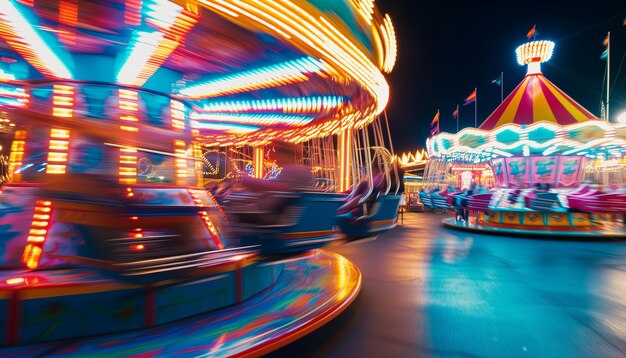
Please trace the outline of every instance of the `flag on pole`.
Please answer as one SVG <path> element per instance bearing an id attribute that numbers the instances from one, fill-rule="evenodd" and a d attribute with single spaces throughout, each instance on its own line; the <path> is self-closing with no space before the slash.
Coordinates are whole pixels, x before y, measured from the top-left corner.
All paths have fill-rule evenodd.
<path id="1" fill-rule="evenodd" d="M 536 29 L 536 25 L 532 25 L 534 26 L 528 31 L 527 35 L 526 35 L 528 39 L 536 37 L 538 35 L 538 31 Z"/>
<path id="2" fill-rule="evenodd" d="M 472 103 L 475 102 L 476 98 L 476 89 L 474 89 L 472 93 L 465 99 L 464 105 L 467 105 Z"/>
<path id="3" fill-rule="evenodd" d="M 606 60 L 608 57 L 608 49 L 605 49 L 602 53 L 600 58 L 603 60 Z"/>
<path id="4" fill-rule="evenodd" d="M 439 120 L 440 114 L 439 109 L 438 111 L 431 122 L 431 129 L 430 131 L 431 135 L 435 135 L 439 133 Z"/>
<path id="5" fill-rule="evenodd" d="M 452 113 L 454 119 L 458 119 L 459 113 L 459 111 L 458 104 L 456 108 L 453 113 L 453 115 Z"/>
<path id="6" fill-rule="evenodd" d="M 492 82 L 491 83 L 496 85 L 501 86 L 502 82 L 502 72 L 501 75 L 499 75 L 496 79 L 492 80 Z"/>
<path id="7" fill-rule="evenodd" d="M 607 35 L 603 41 L 604 50 L 602 53 L 600 58 L 603 59 L 603 60 L 608 58 L 608 50 L 610 39 L 609 41 L 609 36 L 607 33 Z"/>

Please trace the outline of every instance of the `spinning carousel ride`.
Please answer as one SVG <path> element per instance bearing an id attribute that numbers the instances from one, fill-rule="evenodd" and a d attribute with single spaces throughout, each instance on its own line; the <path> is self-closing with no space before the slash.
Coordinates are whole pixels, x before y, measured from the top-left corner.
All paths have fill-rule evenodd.
<path id="1" fill-rule="evenodd" d="M 597 238 L 626 236 L 623 220 L 626 209 L 626 124 L 612 123 L 597 118 L 564 93 L 542 74 L 540 64 L 550 59 L 554 46 L 551 41 L 533 41 L 516 48 L 518 64 L 528 66 L 527 76 L 477 129 L 467 128 L 456 134 L 442 133 L 428 139 L 427 146 L 432 161 L 430 176 L 444 178 L 452 172 L 452 168 L 467 168 L 463 171 L 471 174 L 478 169 L 488 169 L 495 183 L 494 190 L 453 191 L 445 189 L 429 196 L 443 197 L 446 208 L 476 211 L 476 217 L 465 220 L 446 219 L 443 223 L 450 227 L 490 232 L 527 234 L 535 236 L 560 236 Z M 469 174 L 468 188 L 474 176 Z"/>
<path id="2" fill-rule="evenodd" d="M 203 187 L 203 151 L 208 147 L 246 145 L 254 149 L 253 168 L 263 168 L 264 148 L 274 140 L 298 143 L 338 135 L 337 172 L 350 172 L 353 132 L 371 123 L 387 104 L 390 90 L 382 73 L 392 71 L 396 55 L 395 33 L 389 16 L 382 16 L 371 1 L 298 1 L 124 0 L 108 1 L 48 0 L 6 0 L 0 8 L 0 109 L 3 129 L 0 154 L 9 157 L 0 199 L 0 235 L 5 249 L 0 253 L 0 309 L 8 311 L 0 330 L 0 343 L 17 347 L 5 351 L 16 355 L 51 349 L 86 354 L 78 348 L 99 340 L 20 346 L 26 344 L 148 328 L 210 311 L 218 312 L 194 322 L 207 328 L 197 331 L 209 339 L 185 341 L 170 354 L 195 351 L 220 355 L 266 352 L 279 347 L 326 322 L 348 306 L 360 289 L 359 269 L 340 256 L 320 251 L 307 252 L 298 263 L 285 263 L 276 249 L 269 258 L 262 246 L 244 246 L 233 236 L 222 208 Z M 142 347 L 132 339 L 103 338 L 117 343 L 107 346 L 114 352 L 163 352 L 163 330 L 141 331 Z M 297 254 L 327 243 L 310 233 L 315 230 L 304 222 L 282 237 L 295 243 L 288 252 Z M 339 207 L 343 201 L 331 193 L 318 201 Z M 272 304 L 282 305 L 284 315 L 270 315 Z M 317 279 L 312 288 L 310 280 L 297 280 L 304 271 Z M 342 191 L 351 187 L 350 177 L 337 185 Z M 237 333 L 233 327 L 257 327 Z M 297 305 L 306 296 L 311 305 Z M 231 329 L 231 335 L 213 334 Z M 225 306 L 240 307 L 227 312 Z"/>

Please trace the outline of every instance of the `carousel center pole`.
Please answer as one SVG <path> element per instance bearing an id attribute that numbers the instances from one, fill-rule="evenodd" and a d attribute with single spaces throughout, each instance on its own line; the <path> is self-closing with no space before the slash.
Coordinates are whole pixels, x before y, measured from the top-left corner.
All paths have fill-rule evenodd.
<path id="1" fill-rule="evenodd" d="M 263 170 L 264 168 L 264 146 L 256 146 L 254 147 L 253 156 L 253 163 L 254 177 L 257 178 L 263 178 L 264 176 Z"/>
<path id="2" fill-rule="evenodd" d="M 338 192 L 343 192 L 349 189 L 352 184 L 352 159 L 353 137 L 353 127 L 348 127 L 338 135 L 338 178 L 337 176 L 338 184 L 337 188 Z"/>

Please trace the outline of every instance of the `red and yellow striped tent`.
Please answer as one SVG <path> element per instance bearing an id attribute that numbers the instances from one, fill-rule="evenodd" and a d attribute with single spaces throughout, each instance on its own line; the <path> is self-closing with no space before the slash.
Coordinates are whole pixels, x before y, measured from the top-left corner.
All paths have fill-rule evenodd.
<path id="1" fill-rule="evenodd" d="M 562 125 L 572 124 L 598 118 L 571 98 L 540 73 L 528 74 L 528 75 L 478 128 L 485 130 L 490 130 L 510 123 L 521 124 L 530 124 L 540 121 L 546 121 Z"/>

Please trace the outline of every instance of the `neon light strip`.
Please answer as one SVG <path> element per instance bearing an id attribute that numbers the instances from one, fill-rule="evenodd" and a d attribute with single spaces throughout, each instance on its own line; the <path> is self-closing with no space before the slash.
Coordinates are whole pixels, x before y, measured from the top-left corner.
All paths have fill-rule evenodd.
<path id="1" fill-rule="evenodd" d="M 140 86 L 144 84 L 173 52 L 177 48 L 191 28 L 197 23 L 197 15 L 172 2 L 165 0 L 150 0 L 146 6 L 146 21 L 160 30 L 156 32 L 138 31 L 133 33 L 131 43 L 126 54 L 126 57 L 115 78 L 118 83 Z"/>
<path id="2" fill-rule="evenodd" d="M 544 149 L 544 153 L 550 154 L 558 151 L 565 155 L 572 154 L 587 148 L 603 146 L 611 144 L 625 146 L 626 138 L 617 137 L 617 133 L 625 128 L 626 124 L 618 124 L 601 121 L 587 121 L 566 126 L 559 126 L 552 123 L 538 122 L 525 127 L 514 124 L 505 125 L 493 131 L 487 131 L 476 129 L 466 129 L 456 134 L 443 133 L 427 140 L 427 146 L 429 153 L 433 156 L 448 156 L 454 153 L 477 154 L 489 154 L 494 150 L 506 151 L 518 148 L 523 144 L 534 150 L 540 150 Z M 570 139 L 565 139 L 571 131 L 597 131 L 599 130 L 604 132 L 603 138 L 585 142 Z M 529 139 L 528 134 L 540 128 L 550 130 L 555 133 L 555 138 L 542 143 Z M 468 135 L 473 135 L 479 137 L 488 137 L 487 143 L 473 148 L 468 146 L 460 145 L 461 138 Z M 507 130 L 516 133 L 520 136 L 520 140 L 512 144 L 501 143 L 496 140 L 498 134 Z M 446 149 L 443 145 L 444 141 L 452 143 Z M 435 150 L 435 145 L 441 149 Z"/>
<path id="3" fill-rule="evenodd" d="M 169 28 L 175 23 L 177 18 L 183 9 L 178 5 L 167 0 L 148 0 L 146 6 L 145 14 L 148 22 L 150 22 L 161 28 L 165 29 Z"/>
<path id="4" fill-rule="evenodd" d="M 260 129 L 260 127 L 254 126 L 245 125 L 228 123 L 207 123 L 192 121 L 191 124 L 192 128 L 199 129 L 213 130 L 220 131 L 225 131 L 230 133 L 243 134 L 252 132 L 256 131 Z"/>
<path id="5" fill-rule="evenodd" d="M 220 12 L 219 8 L 213 5 L 218 4 L 232 12 L 239 14 L 241 18 L 246 18 L 248 23 L 258 23 L 279 34 L 285 34 L 298 40 L 293 42 L 303 48 L 308 52 L 318 53 L 324 61 L 326 71 L 345 74 L 354 79 L 376 97 L 376 113 L 382 112 L 388 102 L 389 94 L 389 87 L 381 73 L 363 52 L 338 29 L 321 14 L 315 16 L 292 2 L 279 2 L 268 0 L 258 0 L 253 3 L 231 0 L 198 0 L 202 3 Z"/>
<path id="6" fill-rule="evenodd" d="M 394 27 L 388 14 L 384 18 L 383 23 L 381 26 L 381 32 L 383 35 L 385 46 L 385 54 L 383 64 L 383 71 L 390 73 L 395 65 L 397 54 L 397 45 Z"/>
<path id="7" fill-rule="evenodd" d="M 116 82 L 123 84 L 134 84 L 145 65 L 148 61 L 155 53 L 159 44 L 163 39 L 163 34 L 159 32 L 152 32 L 138 31 L 133 33 L 128 49 L 126 58 L 119 70 L 116 76 Z"/>
<path id="8" fill-rule="evenodd" d="M 374 11 L 374 0 L 352 0 L 350 1 L 357 12 L 361 15 L 368 25 L 371 25 Z"/>
<path id="9" fill-rule="evenodd" d="M 303 126 L 314 120 L 314 117 L 310 116 L 283 115 L 275 114 L 244 114 L 202 113 L 198 113 L 192 112 L 191 118 L 202 123 L 205 121 L 218 122 L 227 122 L 261 126 L 278 125 L 299 126 Z"/>
<path id="10" fill-rule="evenodd" d="M 30 269 L 36 269 L 39 265 L 40 258 L 42 253 L 44 244 L 46 240 L 49 228 L 50 219 L 52 214 L 52 202 L 43 200 L 38 200 L 36 203 L 30 230 L 27 239 L 27 244 L 23 253 L 22 261 Z"/>
<path id="11" fill-rule="evenodd" d="M 0 86 L 0 106 L 7 106 L 24 107 L 28 104 L 29 96 L 25 89 L 21 88 L 13 87 Z"/>
<path id="12" fill-rule="evenodd" d="M 137 91 L 122 89 L 118 89 L 118 104 L 120 116 L 120 130 L 125 132 L 136 133 L 140 132 L 137 124 L 139 120 L 137 116 L 139 107 L 139 97 Z M 137 150 L 131 146 L 127 148 L 120 148 L 118 172 L 118 182 L 121 184 L 135 184 L 137 173 Z"/>
<path id="13" fill-rule="evenodd" d="M 9 174 L 12 175 L 14 174 L 16 169 L 21 167 L 23 163 L 26 134 L 25 130 L 17 130 L 15 133 L 14 139 L 11 146 L 11 151 L 9 157 Z"/>
<path id="14" fill-rule="evenodd" d="M 12 73 L 6 72 L 1 68 L 0 69 L 0 82 L 10 81 L 15 80 L 15 76 Z"/>
<path id="15" fill-rule="evenodd" d="M 58 117 L 64 117 L 69 118 L 73 116 L 74 98 L 74 89 L 72 86 L 62 85 L 53 85 L 53 116 Z"/>
<path id="16" fill-rule="evenodd" d="M 203 184 L 203 154 L 201 146 L 198 142 L 194 141 L 192 144 L 192 152 L 194 159 L 194 165 L 196 176 L 196 181 L 195 185 L 197 186 Z M 215 199 L 211 197 L 213 200 Z M 219 205 L 217 205 L 219 209 Z"/>
<path id="17" fill-rule="evenodd" d="M 59 31 L 59 40 L 66 44 L 72 45 L 76 43 L 76 29 L 78 21 L 78 5 L 77 0 L 59 0 L 59 24 L 65 25 L 65 28 L 61 28 Z"/>
<path id="18" fill-rule="evenodd" d="M 137 26 L 141 24 L 141 18 L 142 0 L 125 0 L 124 5 L 124 24 L 132 26 Z"/>
<path id="19" fill-rule="evenodd" d="M 221 95 L 261 89 L 305 81 L 309 78 L 303 74 L 318 72 L 322 70 L 323 64 L 318 60 L 311 57 L 306 57 L 298 59 L 247 71 L 218 78 L 184 88 L 180 92 L 180 94 L 189 98 L 196 99 L 204 98 Z"/>
<path id="20" fill-rule="evenodd" d="M 224 244 L 220 241 L 218 233 L 209 216 L 206 211 L 198 211 L 198 212 L 206 227 L 211 234 L 211 238 L 216 248 L 220 250 L 224 248 Z M 194 191 L 189 189 L 188 192 L 192 197 L 196 206 L 199 207 L 203 207 L 205 206 L 202 202 L 198 197 Z"/>
<path id="21" fill-rule="evenodd" d="M 183 158 L 186 154 L 187 146 L 185 142 L 181 140 L 174 140 L 174 154 L 178 156 L 175 158 L 176 175 L 177 179 L 186 178 L 188 177 L 187 168 L 187 161 Z M 183 185 L 186 183 L 183 181 L 178 184 Z"/>
<path id="22" fill-rule="evenodd" d="M 138 128 L 136 122 L 138 122 L 137 111 L 138 113 L 138 95 L 136 91 L 122 89 L 118 89 L 118 103 L 120 114 L 120 120 L 124 121 L 120 126 L 121 130 L 135 133 L 138 132 Z"/>
<path id="23" fill-rule="evenodd" d="M 185 130 L 185 107 L 183 103 L 175 100 L 171 100 L 170 104 L 170 108 L 171 124 L 173 128 Z"/>
<path id="24" fill-rule="evenodd" d="M 210 102 L 205 104 L 199 112 L 201 113 L 210 112 L 234 112 L 238 113 L 244 111 L 281 111 L 286 113 L 318 112 L 324 109 L 333 109 L 342 105 L 345 101 L 344 97 L 334 96 L 326 96 L 322 97 L 307 97 L 285 98 L 258 100 L 221 102 Z"/>
<path id="25" fill-rule="evenodd" d="M 0 37 L 5 40 L 8 44 L 42 74 L 47 77 L 65 78 L 69 79 L 73 78 L 71 72 L 66 65 L 48 45 L 37 32 L 18 8 L 13 0 L 5 0 L 0 8 Z M 54 46 L 57 51 L 61 51 L 61 45 Z"/>
<path id="26" fill-rule="evenodd" d="M 66 174 L 66 164 L 68 160 L 69 141 L 70 135 L 70 131 L 64 129 L 52 128 L 50 136 L 49 149 L 47 159 L 46 174 Z"/>

